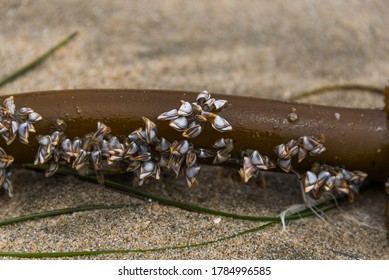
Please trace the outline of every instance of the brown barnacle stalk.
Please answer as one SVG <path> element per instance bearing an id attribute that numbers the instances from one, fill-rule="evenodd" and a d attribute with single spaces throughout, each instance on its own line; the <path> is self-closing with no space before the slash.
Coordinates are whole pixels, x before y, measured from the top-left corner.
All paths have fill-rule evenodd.
<path id="1" fill-rule="evenodd" d="M 67 90 L 63 91 L 34 92 L 15 95 L 15 102 L 23 108 L 16 112 L 13 97 L 6 97 L 0 115 L 0 132 L 8 145 L 17 135 L 22 145 L 16 142 L 4 148 L 1 154 L 3 186 L 8 183 L 5 173 L 13 159 L 17 163 L 27 163 L 35 160 L 36 164 L 48 163 L 47 176 L 54 174 L 60 164 L 65 164 L 79 171 L 94 170 L 100 183 L 104 181 L 103 174 L 107 165 L 135 174 L 135 184 L 141 185 L 151 178 L 160 179 L 161 172 L 171 172 L 177 176 L 183 175 L 189 187 L 196 187 L 201 164 L 235 167 L 245 183 L 251 181 L 262 182 L 262 172 L 268 170 L 297 173 L 306 192 L 317 198 L 326 192 L 346 194 L 351 201 L 367 174 L 372 180 L 385 181 L 389 176 L 387 161 L 389 154 L 389 142 L 388 119 L 385 110 L 339 108 L 237 96 L 211 95 L 206 90 L 199 93 L 178 91 L 146 90 Z M 28 132 L 38 131 L 37 141 L 27 140 Z M 7 158 L 6 152 L 14 157 Z"/>

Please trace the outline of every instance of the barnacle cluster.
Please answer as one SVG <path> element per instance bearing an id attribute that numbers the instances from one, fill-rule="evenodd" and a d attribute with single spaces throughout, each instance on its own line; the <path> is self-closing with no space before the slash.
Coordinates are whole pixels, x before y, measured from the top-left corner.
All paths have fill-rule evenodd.
<path id="1" fill-rule="evenodd" d="M 0 106 L 0 133 L 8 145 L 12 143 L 17 135 L 20 142 L 24 144 L 28 144 L 29 133 L 35 131 L 33 124 L 42 119 L 42 118 L 38 113 L 34 112 L 31 108 L 25 107 L 16 110 L 13 95 L 3 101 L 3 106 Z"/>
<path id="2" fill-rule="evenodd" d="M 323 140 L 318 139 L 313 136 L 301 136 L 297 141 L 293 139 L 289 141 L 289 142 L 285 144 L 281 144 L 275 147 L 275 152 L 278 158 L 277 163 L 280 168 L 284 171 L 288 173 L 292 170 L 292 157 L 298 154 L 298 163 L 305 159 L 308 154 L 312 156 L 318 155 L 322 153 L 326 150 L 323 144 Z"/>
<path id="3" fill-rule="evenodd" d="M 49 163 L 49 167 L 46 171 L 46 176 L 52 176 L 56 171 L 60 163 L 70 164 L 74 168 L 79 171 L 87 169 L 94 169 L 100 184 L 104 182 L 103 171 L 105 165 L 114 165 L 123 169 L 127 172 L 133 172 L 135 176 L 135 183 L 141 185 L 149 178 L 160 179 L 161 169 L 170 169 L 178 176 L 182 170 L 189 188 L 198 185 L 197 178 L 200 168 L 197 163 L 197 158 L 214 158 L 214 163 L 220 163 L 225 161 L 230 157 L 229 153 L 232 149 L 232 140 L 221 138 L 215 142 L 213 150 L 203 149 L 196 149 L 193 144 L 185 140 L 170 142 L 166 139 L 157 135 L 157 128 L 154 122 L 143 116 L 144 126 L 129 134 L 122 142 L 110 133 L 110 128 L 99 121 L 96 132 L 90 133 L 81 138 L 67 139 L 64 132 L 56 131 L 49 135 L 39 137 L 39 149 L 35 159 L 35 164 Z"/>
<path id="4" fill-rule="evenodd" d="M 367 176 L 367 174 L 363 172 L 359 171 L 354 171 L 352 172 L 343 168 L 338 167 L 334 167 L 326 164 L 321 164 L 315 163 L 310 171 L 307 171 L 302 178 L 303 187 L 305 192 L 312 194 L 313 197 L 317 198 L 321 196 L 323 192 L 331 192 L 343 194 L 347 195 L 350 202 L 352 202 L 354 198 L 355 194 L 357 194 L 360 186 L 363 182 Z"/>
<path id="5" fill-rule="evenodd" d="M 20 142 L 24 144 L 28 144 L 29 132 L 36 132 L 33 124 L 41 120 L 42 118 L 39 113 L 34 112 L 31 108 L 23 107 L 17 110 L 15 105 L 13 96 L 4 99 L 3 106 L 0 106 L 0 134 L 9 146 L 17 137 Z M 0 147 L 0 189 L 2 188 L 6 190 L 11 197 L 12 195 L 12 185 L 11 181 L 12 173 L 8 170 L 14 159 L 11 155 L 7 155 L 5 151 Z"/>
<path id="6" fill-rule="evenodd" d="M 276 165 L 266 156 L 261 155 L 257 150 L 246 150 L 242 152 L 243 161 L 242 166 L 243 167 L 239 169 L 239 174 L 246 184 L 252 177 L 256 180 L 261 177 L 260 171 L 263 170 L 268 170 L 276 167 Z"/>
<path id="7" fill-rule="evenodd" d="M 309 193 L 315 198 L 322 197 L 323 193 L 346 194 L 348 197 L 349 201 L 353 201 L 355 194 L 357 194 L 360 186 L 368 175 L 360 171 L 354 171 L 352 172 L 340 167 L 336 167 L 325 164 L 314 163 L 310 171 L 305 172 L 300 178 L 305 193 Z M 291 171 L 298 172 L 293 169 L 291 162 L 293 156 L 298 155 L 298 163 L 305 159 L 308 154 L 315 156 L 323 153 L 326 149 L 323 144 L 323 140 L 312 136 L 303 136 L 295 140 L 291 140 L 286 144 L 281 144 L 275 147 L 275 152 L 278 158 L 277 163 L 282 170 L 288 173 Z"/>
<path id="8" fill-rule="evenodd" d="M 41 164 L 48 163 L 49 167 L 46 171 L 46 176 L 52 176 L 56 171 L 60 163 L 67 163 L 79 171 L 93 168 L 96 173 L 99 183 L 103 183 L 103 169 L 105 165 L 115 165 L 135 174 L 135 183 L 141 185 L 149 178 L 159 179 L 162 168 L 172 170 L 177 177 L 182 171 L 189 187 L 196 186 L 200 167 L 197 162 L 197 158 L 213 158 L 213 164 L 220 164 L 230 159 L 233 146 L 233 139 L 221 138 L 215 141 L 212 149 L 197 148 L 187 140 L 175 141 L 171 143 L 163 137 L 158 137 L 156 124 L 147 118 L 143 116 L 144 127 L 132 132 L 121 143 L 116 136 L 111 135 L 109 128 L 99 121 L 97 131 L 72 140 L 68 139 L 62 131 L 55 131 L 50 135 L 40 136 L 39 141 L 40 146 L 34 164 Z M 174 109 L 159 115 L 158 120 L 170 120 L 170 127 L 183 132 L 183 137 L 193 138 L 199 135 L 203 129 L 203 123 L 211 120 L 213 128 L 221 132 L 227 131 L 232 129 L 231 125 L 224 119 L 213 112 L 220 110 L 226 105 L 227 101 L 213 99 L 208 92 L 204 91 L 197 96 L 196 102 L 190 103 L 184 100 L 178 110 Z"/>
<path id="9" fill-rule="evenodd" d="M 206 122 L 210 122 L 214 129 L 220 132 L 224 132 L 232 130 L 232 126 L 228 123 L 229 122 L 215 113 L 219 111 L 227 105 L 227 100 L 217 100 L 211 97 L 211 95 L 205 90 L 197 95 L 196 101 L 191 103 L 187 101 L 181 100 L 182 104 L 179 109 L 173 109 L 163 113 L 158 116 L 158 120 L 168 120 L 170 121 L 169 125 L 177 131 L 183 131 L 182 136 L 189 138 L 193 138 L 200 135 Z"/>

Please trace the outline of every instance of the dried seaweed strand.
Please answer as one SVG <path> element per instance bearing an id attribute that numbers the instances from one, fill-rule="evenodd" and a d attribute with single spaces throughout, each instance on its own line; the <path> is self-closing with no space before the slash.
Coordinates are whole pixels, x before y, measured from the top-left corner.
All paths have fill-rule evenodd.
<path id="1" fill-rule="evenodd" d="M 6 76 L 0 80 L 0 87 L 2 87 L 20 77 L 44 62 L 44 61 L 56 52 L 66 45 L 71 41 L 77 36 L 78 32 L 73 32 L 73 33 L 43 54 L 16 71 Z"/>

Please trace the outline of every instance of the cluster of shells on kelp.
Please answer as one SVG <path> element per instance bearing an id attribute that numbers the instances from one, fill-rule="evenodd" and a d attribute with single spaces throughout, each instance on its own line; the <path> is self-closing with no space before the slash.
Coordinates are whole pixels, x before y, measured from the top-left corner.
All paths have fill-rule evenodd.
<path id="1" fill-rule="evenodd" d="M 5 141 L 7 145 L 10 145 L 17 137 L 20 142 L 24 144 L 28 144 L 29 132 L 35 132 L 34 124 L 42 119 L 42 117 L 32 109 L 27 107 L 23 107 L 17 110 L 15 105 L 13 96 L 4 99 L 3 106 L 0 106 L 0 134 Z M 9 169 L 14 159 L 11 155 L 8 155 L 0 146 L 0 188 L 2 188 L 8 192 L 9 196 L 12 196 L 12 185 L 11 181 L 12 173 Z"/>
<path id="2" fill-rule="evenodd" d="M 157 125 L 148 118 L 143 117 L 144 126 L 132 132 L 121 141 L 116 136 L 112 135 L 109 127 L 101 122 L 97 122 L 97 130 L 80 137 L 70 139 L 66 137 L 66 126 L 63 120 L 54 120 L 56 129 L 50 134 L 38 136 L 39 147 L 35 159 L 34 164 L 47 164 L 46 176 L 50 176 L 55 173 L 60 165 L 67 165 L 81 172 L 91 169 L 95 171 L 97 179 L 101 185 L 104 181 L 103 172 L 108 165 L 134 174 L 134 181 L 135 185 L 141 185 L 151 178 L 160 179 L 162 171 L 171 171 L 177 176 L 183 174 L 189 188 L 198 185 L 198 177 L 200 170 L 198 159 L 202 159 L 213 164 L 233 163 L 239 166 L 238 173 L 246 184 L 250 181 L 259 182 L 261 177 L 261 171 L 278 167 L 285 172 L 292 172 L 298 174 L 305 192 L 311 194 L 316 198 L 321 196 L 325 192 L 346 193 L 351 201 L 366 176 L 364 172 L 356 171 L 352 172 L 342 168 L 329 166 L 324 164 L 315 163 L 311 169 L 302 174 L 292 168 L 292 156 L 298 156 L 298 164 L 309 155 L 315 156 L 325 152 L 324 140 L 311 136 L 302 136 L 296 140 L 291 140 L 287 143 L 278 145 L 274 149 L 278 161 L 274 162 L 269 157 L 262 155 L 259 151 L 248 148 L 240 152 L 240 158 L 231 158 L 231 153 L 234 148 L 234 140 L 230 138 L 220 138 L 214 142 L 211 149 L 197 147 L 190 141 L 202 133 L 209 125 L 218 132 L 222 133 L 233 129 L 229 122 L 218 114 L 229 105 L 227 100 L 216 100 L 206 91 L 201 91 L 194 102 L 181 101 L 181 107 L 160 114 L 157 119 L 169 122 L 170 127 L 181 132 L 184 139 L 170 142 L 165 138 L 158 135 Z M 33 124 L 43 118 L 30 108 L 25 107 L 16 111 L 13 98 L 9 97 L 4 102 L 4 107 L 0 107 L 0 133 L 9 145 L 17 136 L 20 142 L 28 144 L 29 132 L 35 132 Z M 0 147 L 0 187 L 12 194 L 11 174 L 8 170 L 14 158 L 3 151 Z"/>

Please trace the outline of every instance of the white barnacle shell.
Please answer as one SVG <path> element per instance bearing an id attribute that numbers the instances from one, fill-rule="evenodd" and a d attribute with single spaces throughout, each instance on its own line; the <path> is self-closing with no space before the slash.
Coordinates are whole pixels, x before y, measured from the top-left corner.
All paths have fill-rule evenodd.
<path id="1" fill-rule="evenodd" d="M 192 108 L 195 113 L 201 113 L 202 109 L 202 107 L 198 104 L 196 102 L 192 102 Z"/>
<path id="2" fill-rule="evenodd" d="M 173 120 L 168 125 L 178 131 L 183 131 L 187 128 L 188 124 L 188 121 L 186 117 L 180 117 Z"/>
<path id="3" fill-rule="evenodd" d="M 264 165 L 264 163 L 262 155 L 256 150 L 255 150 L 251 153 L 250 158 L 250 159 L 252 163 L 253 164 L 257 166 L 260 165 L 258 166 Z"/>
<path id="4" fill-rule="evenodd" d="M 88 154 L 85 150 L 81 149 L 78 155 L 75 159 L 72 166 L 74 168 L 77 170 L 81 169 L 87 162 L 88 158 Z"/>
<path id="5" fill-rule="evenodd" d="M 225 148 L 227 145 L 226 140 L 223 138 L 219 138 L 221 139 L 216 140 L 213 145 L 213 147 L 220 149 Z"/>
<path id="6" fill-rule="evenodd" d="M 157 135 L 156 130 L 156 128 L 151 128 L 153 129 L 147 129 L 145 132 L 145 138 L 147 143 L 153 142 L 155 139 Z"/>
<path id="7" fill-rule="evenodd" d="M 168 165 L 168 168 L 171 168 L 178 177 L 184 158 L 184 156 L 180 156 L 172 154 L 170 157 Z"/>
<path id="8" fill-rule="evenodd" d="M 18 128 L 19 124 L 17 121 L 12 121 L 11 124 L 11 131 L 9 131 L 13 134 L 15 134 Z"/>
<path id="9" fill-rule="evenodd" d="M 97 150 L 90 153 L 90 159 L 94 168 L 96 170 L 101 168 L 102 160 L 101 151 Z"/>
<path id="10" fill-rule="evenodd" d="M 138 131 L 142 129 L 137 129 L 139 130 L 134 131 L 130 134 L 128 136 L 126 140 L 130 142 L 132 141 L 136 141 L 139 140 L 139 133 Z"/>
<path id="11" fill-rule="evenodd" d="M 23 107 L 19 109 L 18 112 L 19 115 L 24 116 L 34 112 L 31 108 L 27 107 Z"/>
<path id="12" fill-rule="evenodd" d="M 140 175 L 140 179 L 144 179 L 149 177 L 152 176 L 153 173 L 155 169 L 155 164 L 151 161 L 146 161 L 148 162 L 143 162 L 141 166 Z"/>
<path id="13" fill-rule="evenodd" d="M 301 146 L 298 150 L 298 161 L 299 163 L 306 158 L 308 152 L 304 149 Z"/>
<path id="14" fill-rule="evenodd" d="M 42 120 L 42 116 L 39 114 L 35 112 L 31 112 L 28 116 L 28 120 L 30 123 L 34 123 L 38 121 Z"/>
<path id="15" fill-rule="evenodd" d="M 109 154 L 115 154 L 120 153 L 118 154 L 123 154 L 124 150 L 124 146 L 121 144 L 116 136 L 114 136 L 110 138 L 108 142 L 109 150 Z"/>
<path id="16" fill-rule="evenodd" d="M 200 167 L 198 166 L 193 166 L 185 169 L 185 176 L 188 187 L 194 187 L 198 185 L 197 178 L 199 174 L 200 170 Z"/>
<path id="17" fill-rule="evenodd" d="M 265 166 L 268 168 L 266 169 L 271 169 L 276 168 L 276 164 L 266 156 L 263 157 L 265 164 Z"/>
<path id="18" fill-rule="evenodd" d="M 306 193 L 310 191 L 315 188 L 315 186 L 317 182 L 317 178 L 316 174 L 310 171 L 307 171 L 304 179 L 303 186 L 304 186 L 304 190 Z"/>
<path id="19" fill-rule="evenodd" d="M 8 155 L 1 147 L 0 150 L 0 168 L 6 168 L 10 166 L 14 160 L 14 158 L 10 155 Z"/>
<path id="20" fill-rule="evenodd" d="M 315 148 L 310 151 L 310 155 L 314 156 L 319 155 L 325 151 L 326 149 L 322 144 L 318 144 Z"/>
<path id="21" fill-rule="evenodd" d="M 217 115 L 214 119 L 212 123 L 212 127 L 216 130 L 220 132 L 232 131 L 232 127 L 228 122 L 228 121 L 221 117 Z"/>
<path id="22" fill-rule="evenodd" d="M 173 120 L 179 117 L 177 109 L 172 109 L 172 110 L 165 112 L 159 115 L 157 119 L 160 120 Z"/>
<path id="23" fill-rule="evenodd" d="M 10 115 L 13 115 L 15 113 L 15 109 L 14 98 L 15 97 L 11 96 L 6 99 L 5 99 L 3 103 L 7 111 Z"/>
<path id="24" fill-rule="evenodd" d="M 66 139 L 61 142 L 61 149 L 67 154 L 71 156 L 72 154 L 72 143 L 70 139 Z M 45 139 L 43 139 L 42 142 L 45 143 L 48 141 Z M 41 141 L 40 142 L 41 144 Z"/>
<path id="25" fill-rule="evenodd" d="M 318 139 L 313 136 L 309 137 L 307 136 L 303 136 L 299 138 L 300 145 L 307 151 L 309 151 L 309 152 L 316 148 L 317 146 L 322 145 Z"/>
<path id="26" fill-rule="evenodd" d="M 197 155 L 192 151 L 194 150 L 190 150 L 186 155 L 186 165 L 187 167 L 191 167 L 195 165 L 197 161 Z"/>
<path id="27" fill-rule="evenodd" d="M 2 134 L 7 131 L 8 131 L 8 129 L 1 121 L 0 124 L 0 133 Z"/>
<path id="28" fill-rule="evenodd" d="M 140 129 L 136 130 L 137 139 L 138 139 L 144 142 L 146 141 L 147 143 L 146 135 L 146 131 L 142 128 L 138 128 Z"/>
<path id="29" fill-rule="evenodd" d="M 107 159 L 107 164 L 110 165 L 115 162 L 123 160 L 123 155 L 121 154 L 112 154 L 114 155 L 110 155 Z"/>
<path id="30" fill-rule="evenodd" d="M 80 153 L 81 148 L 82 144 L 82 143 L 81 139 L 76 138 L 76 140 L 75 138 L 72 145 L 72 149 L 73 153 L 77 155 L 79 153 Z"/>
<path id="31" fill-rule="evenodd" d="M 196 100 L 197 103 L 202 104 L 208 100 L 211 96 L 208 92 L 209 91 L 204 90 L 198 94 Z"/>
<path id="32" fill-rule="evenodd" d="M 61 142 L 61 150 L 65 153 L 61 156 L 68 162 L 70 162 L 70 158 L 73 157 L 78 157 L 78 155 L 79 155 L 82 143 L 80 139 L 76 138 L 73 142 L 69 139 L 67 138 Z"/>
<path id="33" fill-rule="evenodd" d="M 210 110 L 214 109 L 214 102 L 217 101 L 213 98 L 208 99 L 206 102 L 205 101 L 202 105 L 203 110 L 208 111 L 212 111 Z"/>
<path id="34" fill-rule="evenodd" d="M 227 138 L 225 139 L 224 140 L 224 141 L 226 145 L 227 146 L 219 151 L 224 154 L 228 154 L 233 150 L 234 146 L 233 140 L 231 138 Z"/>
<path id="35" fill-rule="evenodd" d="M 162 137 L 156 147 L 156 150 L 159 152 L 166 152 L 170 150 L 170 145 L 169 141 Z"/>
<path id="36" fill-rule="evenodd" d="M 155 167 L 154 171 L 152 176 L 156 179 L 159 180 L 160 178 L 161 168 L 160 166 L 156 164 Z"/>
<path id="37" fill-rule="evenodd" d="M 192 106 L 189 102 L 181 100 L 182 104 L 178 111 L 178 115 L 181 116 L 190 116 L 193 112 Z"/>
<path id="38" fill-rule="evenodd" d="M 145 126 L 144 137 L 147 143 L 153 142 L 156 136 L 156 124 L 149 119 L 145 117 L 142 117 L 143 121 L 145 122 Z"/>
<path id="39" fill-rule="evenodd" d="M 278 166 L 284 171 L 287 173 L 288 173 L 292 170 L 291 159 L 292 158 L 281 159 L 280 157 L 277 162 Z"/>
<path id="40" fill-rule="evenodd" d="M 192 123 L 185 131 L 184 131 L 182 135 L 187 138 L 194 138 L 201 134 L 202 130 L 202 127 L 199 125 L 193 122 Z"/>
<path id="41" fill-rule="evenodd" d="M 40 146 L 37 153 L 34 161 L 34 165 L 41 164 L 43 164 L 49 160 L 51 155 L 51 151 L 46 151 L 47 147 L 41 146 Z"/>
<path id="42" fill-rule="evenodd" d="M 221 153 L 223 152 L 219 151 L 216 154 L 215 158 L 214 156 L 213 164 L 219 164 L 224 162 L 228 160 L 231 156 L 232 155 Z"/>
<path id="43" fill-rule="evenodd" d="M 267 157 L 266 156 L 262 156 L 257 150 L 254 150 L 251 155 L 250 158 L 251 161 L 258 169 L 263 170 L 267 170 L 275 167 L 274 163 Z"/>
<path id="44" fill-rule="evenodd" d="M 131 142 L 128 146 L 125 153 L 127 155 L 133 155 L 139 150 L 139 146 L 134 142 Z"/>
<path id="45" fill-rule="evenodd" d="M 311 143 L 310 138 L 307 136 L 303 136 L 299 138 L 299 140 L 301 143 L 302 148 L 307 151 L 311 151 L 315 146 Z"/>
<path id="46" fill-rule="evenodd" d="M 50 137 L 52 142 L 52 145 L 57 146 L 59 142 L 60 138 L 60 132 L 56 131 L 54 131 L 51 135 Z M 26 124 L 30 125 L 29 123 Z"/>
<path id="47" fill-rule="evenodd" d="M 109 153 L 110 149 L 109 144 L 107 140 L 103 139 L 100 144 L 100 149 L 101 151 L 103 156 L 109 156 Z"/>
<path id="48" fill-rule="evenodd" d="M 281 145 L 277 145 L 274 150 L 277 155 L 278 158 L 282 158 L 281 159 L 290 157 L 289 150 L 285 144 L 279 144 Z"/>
<path id="49" fill-rule="evenodd" d="M 289 149 L 289 153 L 291 157 L 297 155 L 300 148 L 298 147 L 300 146 L 294 146 L 290 148 L 287 149 Z"/>
<path id="50" fill-rule="evenodd" d="M 297 142 L 296 144 L 296 140 L 293 139 L 289 141 L 286 145 L 288 149 L 291 149 L 296 146 Z"/>
<path id="51" fill-rule="evenodd" d="M 226 107 L 227 101 L 228 100 L 215 100 L 213 104 L 213 105 L 215 108 L 215 110 L 219 110 L 223 108 L 225 105 Z"/>
<path id="52" fill-rule="evenodd" d="M 100 137 L 100 138 L 107 134 L 111 131 L 111 129 L 103 123 L 102 122 L 98 122 L 97 127 L 97 131 L 94 133 L 93 138 L 94 139 L 96 139 Z"/>
<path id="53" fill-rule="evenodd" d="M 188 151 L 190 147 L 190 145 L 188 141 L 187 140 L 183 140 L 179 142 L 176 142 L 178 141 L 173 142 L 170 148 L 171 153 L 174 155 L 185 155 Z"/>
<path id="54" fill-rule="evenodd" d="M 326 184 L 327 180 L 328 181 L 331 176 L 330 172 L 323 170 L 324 171 L 320 171 L 320 172 L 317 176 L 317 187 L 314 189 L 317 189 Z"/>
<path id="55" fill-rule="evenodd" d="M 337 191 L 338 191 L 345 194 L 349 194 L 350 192 L 350 188 L 347 182 L 343 179 L 335 179 L 335 184 L 334 184 Z"/>
<path id="56" fill-rule="evenodd" d="M 29 135 L 28 124 L 26 121 L 18 126 L 18 133 L 19 141 L 23 144 L 27 144 L 29 143 L 28 139 Z"/>
<path id="57" fill-rule="evenodd" d="M 254 174 L 255 170 L 255 166 L 252 163 L 250 158 L 248 157 L 244 157 L 243 160 L 243 167 L 239 169 L 239 174 L 244 181 L 246 184 Z"/>
<path id="58" fill-rule="evenodd" d="M 343 168 L 340 168 L 340 171 L 342 175 L 343 179 L 347 180 L 345 181 L 350 181 L 350 180 L 353 176 L 354 174 L 351 172 Z"/>
<path id="59" fill-rule="evenodd" d="M 6 141 L 7 145 L 10 145 L 14 140 L 16 136 L 19 125 L 18 122 L 14 121 L 12 121 L 11 124 L 11 128 L 8 135 L 2 135 L 3 137 Z"/>
<path id="60" fill-rule="evenodd" d="M 325 190 L 328 191 L 332 189 L 333 189 L 335 182 L 335 176 L 331 176 L 325 181 L 324 185 L 323 185 Z"/>
<path id="61" fill-rule="evenodd" d="M 167 155 L 162 155 L 159 160 L 158 162 L 158 166 L 163 167 L 167 167 L 169 163 L 169 157 L 165 156 Z"/>
<path id="62" fill-rule="evenodd" d="M 201 158 L 209 158 L 213 156 L 213 155 L 212 151 L 206 149 L 200 148 L 198 151 L 198 157 Z"/>
<path id="63" fill-rule="evenodd" d="M 46 136 L 41 136 L 38 141 L 38 143 L 42 146 L 46 147 L 48 151 L 51 149 L 52 140 L 50 136 L 48 135 L 44 135 Z"/>

